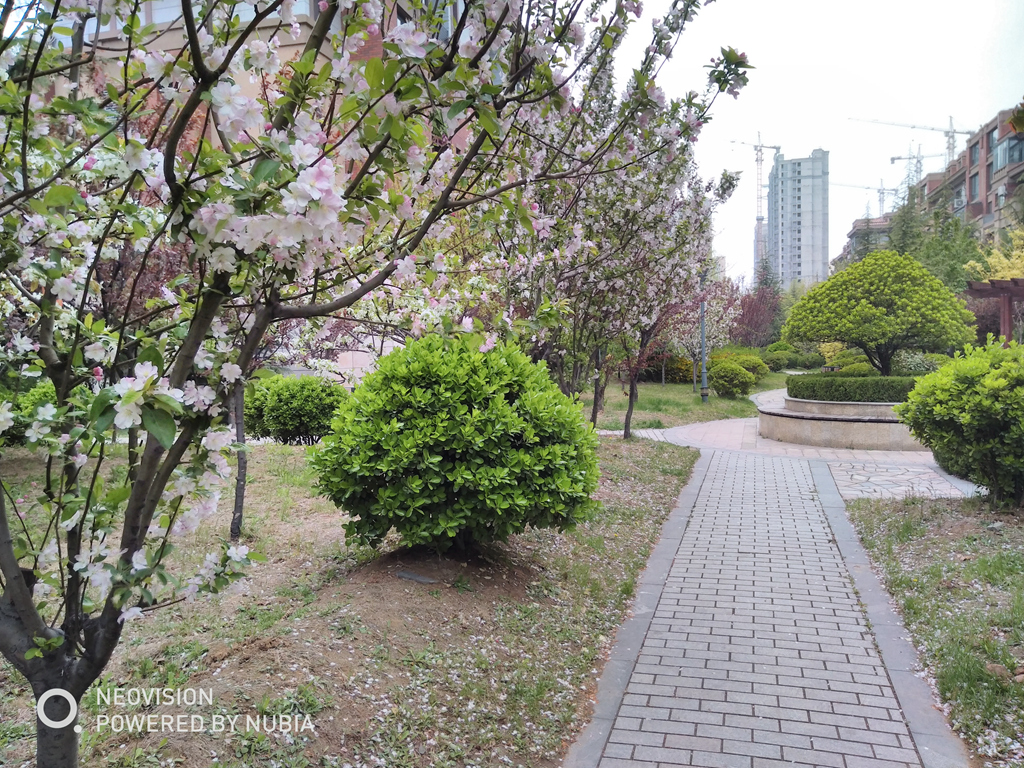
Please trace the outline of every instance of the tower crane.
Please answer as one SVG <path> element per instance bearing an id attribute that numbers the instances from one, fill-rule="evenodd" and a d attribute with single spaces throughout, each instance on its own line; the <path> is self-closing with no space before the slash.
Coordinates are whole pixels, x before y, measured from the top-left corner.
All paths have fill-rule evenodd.
<path id="1" fill-rule="evenodd" d="M 765 239 L 765 230 L 763 212 L 763 153 L 763 149 L 774 149 L 776 156 L 782 148 L 777 145 L 764 145 L 761 141 L 761 136 L 759 131 L 757 144 L 740 141 L 734 141 L 730 143 L 752 146 L 755 150 L 757 194 L 756 239 L 757 256 L 759 260 L 764 258 L 766 254 Z"/>
<path id="2" fill-rule="evenodd" d="M 935 158 L 944 157 L 943 153 L 926 155 L 922 154 L 919 145 L 918 150 L 916 155 L 910 154 L 906 156 L 894 156 L 889 159 L 892 165 L 898 160 L 904 160 L 908 161 L 908 171 L 907 175 L 908 187 L 917 184 L 923 176 L 923 159 L 928 158 Z"/>
<path id="3" fill-rule="evenodd" d="M 949 128 L 940 128 L 936 127 L 892 122 L 872 119 L 868 119 L 850 118 L 851 120 L 912 129 L 919 130 L 928 130 L 942 132 L 945 136 L 947 145 L 946 150 L 946 155 L 947 165 L 953 162 L 956 156 L 956 135 L 970 136 L 974 132 L 955 129 L 952 116 L 949 117 Z"/>
<path id="4" fill-rule="evenodd" d="M 878 187 L 870 186 L 846 184 L 830 182 L 831 186 L 861 189 L 877 191 L 879 198 L 879 217 L 884 216 L 884 199 L 887 194 L 895 195 L 899 193 L 899 189 L 893 188 L 885 188 L 882 181 Z"/>

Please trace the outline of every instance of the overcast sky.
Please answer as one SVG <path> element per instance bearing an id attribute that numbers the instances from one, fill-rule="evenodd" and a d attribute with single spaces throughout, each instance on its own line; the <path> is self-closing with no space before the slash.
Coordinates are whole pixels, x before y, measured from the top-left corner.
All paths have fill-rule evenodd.
<path id="1" fill-rule="evenodd" d="M 721 95 L 696 147 L 702 175 L 716 176 L 724 169 L 743 172 L 740 186 L 715 217 L 715 253 L 725 258 L 731 277 L 751 276 L 756 212 L 756 175 L 753 148 L 732 141 L 756 143 L 759 130 L 764 144 L 780 145 L 786 158 L 804 157 L 817 147 L 830 151 L 830 260 L 840 253 L 853 220 L 863 216 L 868 205 L 872 216 L 878 215 L 878 191 L 843 188 L 839 184 L 897 187 L 906 174 L 905 162 L 890 163 L 890 158 L 921 147 L 923 153 L 943 156 L 924 160 L 924 173 L 944 168 L 945 138 L 941 132 L 893 127 L 851 121 L 854 117 L 945 128 L 951 115 L 958 130 L 973 130 L 1024 97 L 1024 0 L 857 0 L 715 0 L 694 19 L 658 82 L 670 96 L 679 96 L 706 83 L 705 64 L 726 44 L 745 52 L 756 69 L 737 100 Z M 646 0 L 642 19 L 632 30 L 622 53 L 625 60 L 637 61 L 640 49 L 648 43 L 651 19 L 663 16 L 667 0 Z M 764 183 L 771 167 L 772 150 L 765 150 Z M 964 148 L 967 136 L 958 136 L 958 151 Z"/>

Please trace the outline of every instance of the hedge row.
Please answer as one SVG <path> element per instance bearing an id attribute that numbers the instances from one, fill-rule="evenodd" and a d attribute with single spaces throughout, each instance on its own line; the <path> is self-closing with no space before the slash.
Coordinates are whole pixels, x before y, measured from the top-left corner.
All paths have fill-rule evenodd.
<path id="1" fill-rule="evenodd" d="M 790 397 L 801 399 L 840 402 L 882 402 L 891 403 L 904 402 L 916 383 L 916 377 L 850 377 L 808 374 L 787 377 L 787 390 Z"/>

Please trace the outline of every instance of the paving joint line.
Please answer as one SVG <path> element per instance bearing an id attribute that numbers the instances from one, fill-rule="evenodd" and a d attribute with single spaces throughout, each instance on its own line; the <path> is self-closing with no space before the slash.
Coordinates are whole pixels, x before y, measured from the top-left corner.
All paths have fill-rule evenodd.
<path id="1" fill-rule="evenodd" d="M 951 730 L 942 714 L 935 708 L 932 690 L 915 672 L 919 662 L 917 651 L 909 640 L 901 619 L 891 606 L 889 596 L 872 569 L 870 560 L 860 541 L 846 512 L 846 505 L 841 496 L 826 459 L 808 460 L 819 500 L 833 533 L 834 539 L 862 603 L 885 670 L 902 711 L 924 768 L 962 768 L 969 765 L 969 757 L 961 739 Z"/>
<path id="2" fill-rule="evenodd" d="M 638 582 L 638 589 L 631 615 L 617 631 L 599 680 L 591 720 L 572 745 L 562 764 L 564 768 L 596 768 L 603 754 L 623 701 L 625 693 L 659 603 L 673 563 L 709 470 L 715 451 L 703 450 L 694 465 L 691 475 L 664 524 L 658 541 Z"/>

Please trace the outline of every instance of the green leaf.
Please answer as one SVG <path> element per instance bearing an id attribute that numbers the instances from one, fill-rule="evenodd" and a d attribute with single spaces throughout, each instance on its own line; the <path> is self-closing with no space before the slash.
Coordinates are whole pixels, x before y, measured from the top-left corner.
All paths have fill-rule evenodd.
<path id="1" fill-rule="evenodd" d="M 364 76 L 371 89 L 374 91 L 383 89 L 384 70 L 384 66 L 381 59 L 378 57 L 367 60 Z"/>
<path id="2" fill-rule="evenodd" d="M 164 371 L 164 361 L 163 357 L 159 351 L 155 346 L 151 345 L 143 349 L 137 358 L 137 362 L 141 363 L 146 362 L 150 363 L 156 366 L 162 376 Z"/>
<path id="3" fill-rule="evenodd" d="M 43 201 L 46 206 L 51 208 L 56 207 L 64 207 L 72 204 L 78 196 L 76 190 L 72 187 L 64 185 L 54 185 L 48 189 L 44 197 Z"/>
<path id="4" fill-rule="evenodd" d="M 165 449 L 169 449 L 173 444 L 176 431 L 176 424 L 173 417 L 165 411 L 152 408 L 148 406 L 142 406 L 142 419 L 145 430 L 154 436 Z"/>

